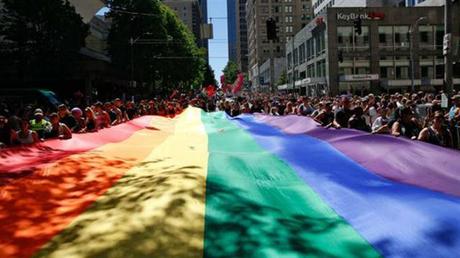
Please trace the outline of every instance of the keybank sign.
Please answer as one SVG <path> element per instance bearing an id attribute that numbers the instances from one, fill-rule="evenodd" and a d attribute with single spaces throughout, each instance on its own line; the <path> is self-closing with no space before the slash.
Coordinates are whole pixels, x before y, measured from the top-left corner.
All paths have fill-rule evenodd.
<path id="1" fill-rule="evenodd" d="M 376 12 L 370 12 L 368 13 L 363 14 L 353 13 L 337 13 L 337 20 L 348 21 L 353 21 L 359 18 L 361 18 L 361 20 L 383 20 L 385 16 L 385 14 L 384 13 Z"/>

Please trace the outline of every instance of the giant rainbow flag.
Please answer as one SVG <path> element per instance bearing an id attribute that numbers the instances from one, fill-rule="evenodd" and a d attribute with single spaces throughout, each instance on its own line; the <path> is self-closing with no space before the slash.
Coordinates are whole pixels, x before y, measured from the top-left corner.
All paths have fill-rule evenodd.
<path id="1" fill-rule="evenodd" d="M 38 147 L 0 152 L 0 258 L 48 257 L 62 258 L 97 257 L 121 258 L 166 257 L 236 257 L 275 257 L 460 257 L 460 152 L 417 142 L 385 136 L 374 136 L 351 130 L 325 130 L 308 118 L 292 116 L 274 117 L 260 115 L 229 118 L 223 113 L 205 113 L 195 108 L 189 108 L 177 118 L 145 117 L 93 134 L 77 135 L 69 141 L 49 141 Z"/>

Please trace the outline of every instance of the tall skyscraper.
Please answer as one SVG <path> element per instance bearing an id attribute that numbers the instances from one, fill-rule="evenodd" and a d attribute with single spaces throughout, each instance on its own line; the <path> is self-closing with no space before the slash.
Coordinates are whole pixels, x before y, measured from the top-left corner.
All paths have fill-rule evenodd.
<path id="1" fill-rule="evenodd" d="M 206 48 L 206 53 L 208 50 L 208 40 L 202 38 L 202 24 L 207 23 L 207 0 L 163 0 L 163 2 L 173 10 L 177 15 L 187 26 L 194 35 L 197 43 L 199 47 Z"/>
<path id="2" fill-rule="evenodd" d="M 236 19 L 237 15 L 236 6 L 236 1 L 240 1 L 238 0 L 227 0 L 227 21 L 228 43 L 228 50 L 229 60 L 235 62 L 237 62 L 237 23 Z"/>
<path id="3" fill-rule="evenodd" d="M 407 6 L 416 6 L 416 5 L 421 3 L 425 1 L 426 0 L 405 0 L 406 7 Z"/>
<path id="4" fill-rule="evenodd" d="M 237 51 L 236 49 L 237 57 L 237 61 L 240 71 L 247 73 L 248 71 L 248 38 L 247 33 L 246 10 L 246 4 L 247 0 L 236 0 L 236 12 L 237 16 L 236 17 L 237 39 Z"/>
<path id="5" fill-rule="evenodd" d="M 266 1 L 256 0 L 251 0 L 246 2 L 246 18 L 248 29 L 248 42 L 249 76 L 254 86 L 257 85 L 259 80 L 259 67 L 267 60 L 271 57 L 276 58 L 283 58 L 285 55 L 285 45 L 297 32 L 311 20 L 312 15 L 311 0 L 296 0 L 282 1 L 270 0 Z M 277 29 L 277 40 L 270 42 L 267 38 L 266 22 L 268 18 L 272 18 L 276 21 Z"/>
<path id="6" fill-rule="evenodd" d="M 208 15 L 207 4 L 207 0 L 199 0 L 200 5 L 201 9 L 202 22 L 203 24 L 207 24 L 208 22 Z M 206 56 L 209 57 L 209 40 L 207 39 L 201 39 L 202 41 L 202 45 L 206 50 Z"/>

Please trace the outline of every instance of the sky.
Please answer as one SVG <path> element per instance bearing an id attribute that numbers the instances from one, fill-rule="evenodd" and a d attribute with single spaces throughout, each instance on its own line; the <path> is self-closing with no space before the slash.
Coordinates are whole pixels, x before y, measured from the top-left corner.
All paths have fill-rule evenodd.
<path id="1" fill-rule="evenodd" d="M 208 0 L 208 17 L 211 18 L 215 17 L 216 19 L 212 19 L 214 37 L 215 38 L 209 41 L 209 58 L 210 64 L 215 73 L 216 79 L 220 83 L 220 76 L 224 68 L 228 61 L 228 45 L 227 22 L 227 18 L 226 20 L 227 12 L 227 0 Z M 226 19 L 217 19 L 218 18 L 224 18 Z"/>
<path id="2" fill-rule="evenodd" d="M 220 77 L 224 68 L 228 61 L 228 45 L 227 22 L 226 18 L 227 14 L 227 0 L 208 0 L 208 18 L 212 21 L 213 27 L 213 32 L 214 36 L 212 40 L 209 40 L 209 62 L 215 73 L 216 80 L 220 83 Z M 103 14 L 109 10 L 107 8 L 103 8 L 97 14 Z"/>

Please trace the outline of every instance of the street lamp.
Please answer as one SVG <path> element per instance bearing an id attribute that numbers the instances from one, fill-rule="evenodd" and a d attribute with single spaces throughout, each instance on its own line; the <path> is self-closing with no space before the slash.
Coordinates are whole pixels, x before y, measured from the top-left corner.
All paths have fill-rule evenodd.
<path id="1" fill-rule="evenodd" d="M 415 23 L 411 25 L 409 30 L 410 40 L 409 38 L 410 42 L 409 48 L 410 48 L 411 69 L 411 91 L 414 92 L 415 92 L 415 84 L 414 79 L 415 75 L 415 71 L 414 62 L 415 64 L 413 49 L 414 39 L 414 35 L 415 29 L 418 25 L 421 22 L 427 19 L 427 17 L 423 16 L 424 17 L 419 17 L 415 22 Z"/>

